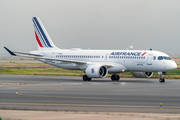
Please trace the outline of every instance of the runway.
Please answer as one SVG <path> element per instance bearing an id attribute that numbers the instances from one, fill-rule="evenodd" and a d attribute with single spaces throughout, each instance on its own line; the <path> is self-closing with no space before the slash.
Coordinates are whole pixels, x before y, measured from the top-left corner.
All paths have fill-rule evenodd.
<path id="1" fill-rule="evenodd" d="M 127 78 L 123 78 L 118 82 L 111 82 L 110 78 L 98 79 L 94 79 L 89 82 L 84 82 L 81 77 L 49 76 L 30 76 L 18 75 L 0 75 L 0 109 L 26 110 L 37 110 L 60 111 L 67 111 L 100 112 L 121 112 L 144 113 L 169 113 L 180 114 L 180 80 L 167 79 L 165 83 L 159 83 L 159 79 L 141 79 Z M 160 109 L 160 105 L 162 102 L 162 109 Z"/>

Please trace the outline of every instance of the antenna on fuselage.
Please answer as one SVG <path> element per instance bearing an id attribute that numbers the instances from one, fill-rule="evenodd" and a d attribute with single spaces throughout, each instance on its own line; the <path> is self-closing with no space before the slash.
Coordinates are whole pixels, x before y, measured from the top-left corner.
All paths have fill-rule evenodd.
<path id="1" fill-rule="evenodd" d="M 130 47 L 129 45 L 129 49 L 132 50 L 133 48 L 132 44 Z"/>

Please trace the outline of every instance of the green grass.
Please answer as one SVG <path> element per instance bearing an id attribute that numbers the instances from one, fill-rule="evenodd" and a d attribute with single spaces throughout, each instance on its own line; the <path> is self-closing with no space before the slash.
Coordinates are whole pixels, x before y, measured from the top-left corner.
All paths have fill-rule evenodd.
<path id="1" fill-rule="evenodd" d="M 83 76 L 85 73 L 83 71 L 79 70 L 68 70 L 60 68 L 5 68 L 2 70 L 0 70 L 0 74 L 9 74 L 26 75 L 45 75 L 62 76 Z M 166 77 L 167 78 L 172 79 L 170 78 L 175 79 L 180 79 L 180 70 L 178 69 L 176 70 L 172 70 L 174 71 L 167 72 Z M 122 73 L 121 72 L 120 77 L 132 78 L 133 77 L 131 73 L 132 72 L 124 72 L 126 73 Z M 157 72 L 155 72 L 152 78 L 159 78 L 159 76 Z M 109 77 L 112 75 L 108 74 L 107 77 Z"/>
<path id="2" fill-rule="evenodd" d="M 48 75 L 52 74 L 56 74 L 56 75 L 64 73 L 69 74 L 73 73 L 76 74 L 83 74 L 83 71 L 77 70 L 75 71 L 62 69 L 60 68 L 5 68 L 2 70 L 0 70 L 0 74 L 22 74 L 26 75 L 41 74 L 46 74 Z"/>
<path id="3" fill-rule="evenodd" d="M 83 71 L 79 70 L 68 70 L 60 68 L 5 68 L 1 70 L 0 69 L 0 74 L 7 74 L 28 75 L 46 75 L 63 76 L 81 76 L 85 74 Z M 43 63 L 0 63 L 0 67 L 20 67 L 18 66 L 35 67 L 40 66 L 53 67 L 53 66 Z M 166 77 L 170 79 L 171 78 L 180 79 L 180 69 L 176 69 L 178 70 L 175 70 L 167 72 Z M 126 77 L 128 78 L 133 77 L 131 73 L 132 72 L 125 72 L 127 73 L 122 73 L 121 72 L 120 77 Z M 159 78 L 159 76 L 157 72 L 155 72 L 152 78 Z M 108 77 L 112 76 L 108 74 L 107 77 Z M 180 64 L 178 64 L 178 67 L 180 67 Z"/>
<path id="4" fill-rule="evenodd" d="M 0 63 L 0 67 L 17 67 L 22 66 L 31 67 L 44 66 L 48 67 L 52 67 L 53 66 L 43 63 L 17 63 L 10 62 L 6 63 Z"/>

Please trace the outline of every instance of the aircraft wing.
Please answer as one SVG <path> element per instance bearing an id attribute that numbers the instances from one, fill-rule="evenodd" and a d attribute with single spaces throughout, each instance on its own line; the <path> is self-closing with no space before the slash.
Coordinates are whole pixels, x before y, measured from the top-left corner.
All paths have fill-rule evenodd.
<path id="1" fill-rule="evenodd" d="M 4 47 L 12 56 L 23 57 L 29 58 L 40 59 L 44 59 L 49 62 L 52 61 L 59 61 L 71 63 L 82 64 L 88 64 L 92 62 L 83 61 L 73 60 L 62 59 L 56 58 L 50 58 L 44 57 L 40 54 L 33 54 L 22 52 L 14 52 L 13 50 L 13 52 L 7 48 L 5 47 Z M 108 64 L 103 64 L 109 68 L 113 66 L 114 65 Z M 24 54 L 26 55 L 18 55 L 14 53 Z M 27 56 L 28 55 L 30 56 Z"/>
<path id="2" fill-rule="evenodd" d="M 34 54 L 25 52 L 21 52 L 13 51 L 13 53 L 15 53 L 27 55 L 40 56 L 40 57 L 44 55 L 42 54 Z"/>

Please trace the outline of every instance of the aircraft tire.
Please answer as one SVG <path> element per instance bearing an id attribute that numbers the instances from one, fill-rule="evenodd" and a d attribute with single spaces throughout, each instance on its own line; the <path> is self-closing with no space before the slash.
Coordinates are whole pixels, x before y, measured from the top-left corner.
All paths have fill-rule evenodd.
<path id="1" fill-rule="evenodd" d="M 120 80 L 120 76 L 118 75 L 115 76 L 116 81 L 119 81 Z"/>
<path id="2" fill-rule="evenodd" d="M 164 83 L 165 81 L 165 79 L 164 78 L 160 78 L 159 81 L 160 83 Z"/>
<path id="3" fill-rule="evenodd" d="M 115 81 L 116 80 L 115 75 L 112 75 L 111 78 L 112 81 Z"/>
<path id="4" fill-rule="evenodd" d="M 87 81 L 88 80 L 88 76 L 86 75 L 83 76 L 83 81 Z"/>

